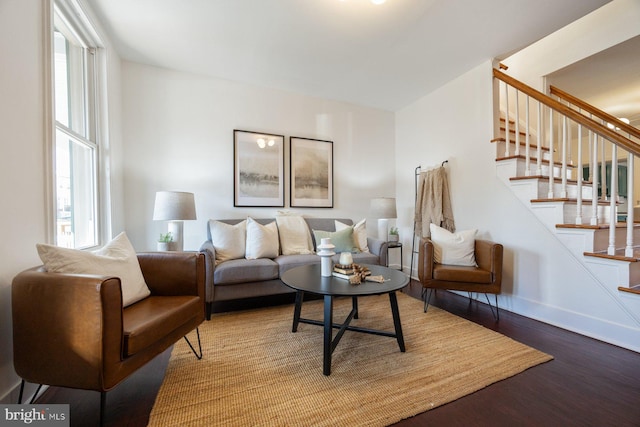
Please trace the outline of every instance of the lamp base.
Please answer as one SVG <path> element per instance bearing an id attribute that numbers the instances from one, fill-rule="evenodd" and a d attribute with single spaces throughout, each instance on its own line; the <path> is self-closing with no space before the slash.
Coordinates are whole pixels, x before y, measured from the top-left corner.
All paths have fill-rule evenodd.
<path id="1" fill-rule="evenodd" d="M 183 251 L 183 221 L 170 221 L 168 224 L 168 232 L 170 232 L 173 237 L 173 249 L 171 250 L 178 251 Z"/>

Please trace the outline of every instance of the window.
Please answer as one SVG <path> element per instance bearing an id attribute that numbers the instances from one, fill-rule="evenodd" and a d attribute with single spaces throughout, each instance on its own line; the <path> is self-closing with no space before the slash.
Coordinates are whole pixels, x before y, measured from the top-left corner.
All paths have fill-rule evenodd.
<path id="1" fill-rule="evenodd" d="M 98 179 L 98 148 L 97 103 L 96 90 L 98 78 L 96 63 L 96 45 L 87 34 L 93 34 L 93 30 L 80 23 L 76 13 L 66 13 L 68 7 L 64 1 L 56 1 L 54 9 L 53 48 L 54 99 L 55 133 L 54 138 L 55 198 L 56 202 L 55 225 L 56 245 L 73 248 L 85 248 L 95 246 L 99 244 Z"/>

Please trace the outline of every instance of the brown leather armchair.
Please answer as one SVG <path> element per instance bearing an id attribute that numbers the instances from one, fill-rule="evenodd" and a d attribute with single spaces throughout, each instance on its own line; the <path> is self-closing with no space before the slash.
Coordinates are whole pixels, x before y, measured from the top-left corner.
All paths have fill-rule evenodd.
<path id="1" fill-rule="evenodd" d="M 23 379 L 20 392 L 21 401 L 24 382 L 99 391 L 101 395 L 100 423 L 102 424 L 107 391 L 113 388 L 130 375 L 195 328 L 205 319 L 205 262 L 203 254 L 191 252 L 138 253 L 138 260 L 146 282 L 151 292 L 150 296 L 123 309 L 120 279 L 116 277 L 71 274 L 49 273 L 40 266 L 17 274 L 12 283 L 13 337 L 15 371 Z M 198 333 L 199 355 L 189 343 L 198 358 L 203 357 Z"/>
<path id="2" fill-rule="evenodd" d="M 503 245 L 486 240 L 475 240 L 475 257 L 478 267 L 459 266 L 434 263 L 434 246 L 432 241 L 428 239 L 422 239 L 419 249 L 418 274 L 423 287 L 424 311 L 426 312 L 433 291 L 440 289 L 484 293 L 495 318 L 499 321 L 499 312 L 497 294 L 501 293 L 503 253 Z M 495 294 L 495 314 L 492 307 L 487 294 Z"/>

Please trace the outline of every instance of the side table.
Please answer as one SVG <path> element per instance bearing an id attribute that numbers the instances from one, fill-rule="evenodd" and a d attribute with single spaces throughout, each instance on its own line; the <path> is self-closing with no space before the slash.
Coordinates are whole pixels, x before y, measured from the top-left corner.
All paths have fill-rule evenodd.
<path id="1" fill-rule="evenodd" d="M 403 244 L 399 242 L 388 242 L 387 251 L 387 263 L 389 259 L 389 250 L 392 249 L 400 249 L 400 267 L 398 270 L 402 271 L 402 259 L 403 261 L 402 252 Z"/>

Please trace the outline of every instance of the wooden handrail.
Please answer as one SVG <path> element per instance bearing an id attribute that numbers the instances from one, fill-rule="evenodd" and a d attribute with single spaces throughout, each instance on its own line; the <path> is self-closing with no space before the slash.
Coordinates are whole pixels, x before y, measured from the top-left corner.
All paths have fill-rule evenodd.
<path id="1" fill-rule="evenodd" d="M 640 130 L 622 121 L 616 117 L 599 109 L 596 107 L 554 86 L 550 86 L 550 93 L 563 99 L 583 110 L 619 128 L 623 131 L 635 137 L 640 139 Z"/>
<path id="2" fill-rule="evenodd" d="M 618 146 L 635 155 L 640 157 L 640 145 L 621 135 L 605 126 L 567 106 L 539 91 L 496 69 L 492 69 L 494 77 L 506 83 L 529 96 L 533 98 L 550 108 L 569 118 L 610 141 Z"/>

